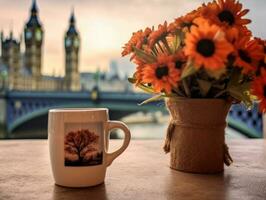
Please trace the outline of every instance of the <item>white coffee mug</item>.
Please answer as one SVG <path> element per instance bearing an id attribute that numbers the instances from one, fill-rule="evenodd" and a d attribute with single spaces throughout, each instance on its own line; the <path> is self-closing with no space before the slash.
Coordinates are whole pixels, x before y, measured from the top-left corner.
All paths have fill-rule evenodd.
<path id="1" fill-rule="evenodd" d="M 108 109 L 102 108 L 90 108 L 88 109 L 55 109 L 49 110 L 48 130 L 48 134 L 50 157 L 53 175 L 56 184 L 69 187 L 84 187 L 97 185 L 103 183 L 105 178 L 106 169 L 112 162 L 118 156 L 126 149 L 129 144 L 131 136 L 128 128 L 124 123 L 117 121 L 109 121 Z M 122 129 L 125 135 L 122 147 L 113 153 L 107 153 L 110 129 L 111 130 L 116 128 Z"/>

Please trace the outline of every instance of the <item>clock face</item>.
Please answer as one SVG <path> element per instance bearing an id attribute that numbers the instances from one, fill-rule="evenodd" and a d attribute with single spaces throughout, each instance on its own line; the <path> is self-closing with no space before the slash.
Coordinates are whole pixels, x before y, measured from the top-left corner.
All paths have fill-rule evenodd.
<path id="1" fill-rule="evenodd" d="M 74 41 L 74 46 L 77 47 L 79 46 L 79 40 L 76 38 Z"/>
<path id="2" fill-rule="evenodd" d="M 26 31 L 25 35 L 26 39 L 31 39 L 32 37 L 32 32 L 30 31 Z"/>
<path id="3" fill-rule="evenodd" d="M 68 37 L 65 41 L 65 43 L 66 47 L 72 46 L 71 45 L 71 41 Z"/>
<path id="4" fill-rule="evenodd" d="M 42 37 L 42 35 L 41 30 L 37 29 L 35 35 L 36 33 L 36 39 L 37 41 L 41 41 Z"/>

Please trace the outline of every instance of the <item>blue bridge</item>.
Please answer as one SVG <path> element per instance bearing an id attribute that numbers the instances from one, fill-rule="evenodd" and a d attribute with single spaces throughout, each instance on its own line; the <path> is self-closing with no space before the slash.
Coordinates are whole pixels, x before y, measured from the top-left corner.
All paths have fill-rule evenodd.
<path id="1" fill-rule="evenodd" d="M 141 106 L 137 105 L 151 96 L 147 94 L 128 92 L 99 92 L 98 90 L 94 90 L 90 92 L 43 92 L 11 91 L 7 91 L 0 93 L 0 124 L 6 129 L 7 135 L 6 137 L 12 137 L 12 132 L 25 123 L 29 123 L 36 118 L 40 116 L 47 115 L 49 109 L 56 108 L 95 107 L 105 107 L 109 108 L 110 118 L 114 120 L 139 111 L 146 112 L 162 111 L 162 112 L 167 113 L 163 101 L 146 104 Z M 241 105 L 233 105 L 227 119 L 229 126 L 239 131 L 249 137 L 257 138 L 262 136 L 262 117 L 260 113 L 258 113 L 258 107 L 256 104 L 252 110 L 248 111 Z"/>

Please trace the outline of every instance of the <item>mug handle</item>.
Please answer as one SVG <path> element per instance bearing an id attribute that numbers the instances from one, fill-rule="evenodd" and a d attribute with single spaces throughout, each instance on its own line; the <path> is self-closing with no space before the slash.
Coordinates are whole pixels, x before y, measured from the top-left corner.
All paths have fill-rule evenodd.
<path id="1" fill-rule="evenodd" d="M 128 146 L 131 138 L 130 130 L 128 128 L 123 122 L 117 121 L 108 121 L 105 133 L 105 138 L 109 140 L 109 132 L 113 129 L 117 128 L 123 130 L 125 137 L 123 143 L 123 144 L 119 149 L 114 152 L 110 153 L 106 152 L 106 147 L 105 150 L 106 156 L 107 166 L 110 166 L 115 158 L 116 158 L 125 151 L 125 150 Z"/>

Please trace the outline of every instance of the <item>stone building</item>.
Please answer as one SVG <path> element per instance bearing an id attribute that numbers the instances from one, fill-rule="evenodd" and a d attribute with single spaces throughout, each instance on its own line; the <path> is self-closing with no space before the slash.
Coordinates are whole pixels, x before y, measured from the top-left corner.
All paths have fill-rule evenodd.
<path id="1" fill-rule="evenodd" d="M 41 74 L 42 68 L 43 49 L 44 35 L 44 29 L 39 16 L 39 11 L 37 5 L 36 0 L 33 0 L 30 12 L 29 18 L 24 27 L 23 34 L 19 39 L 14 38 L 11 30 L 9 37 L 4 36 L 3 32 L 1 32 L 1 46 L 0 69 L 0 90 L 4 89 L 26 91 L 70 91 L 91 90 L 97 85 L 98 88 L 103 91 L 121 91 L 128 90 L 126 81 L 118 78 L 118 69 L 114 70 L 111 65 L 111 71 L 113 71 L 110 75 L 102 74 L 101 78 L 97 79 L 88 77 L 94 77 L 97 72 L 90 74 L 93 76 L 86 76 L 90 73 L 79 73 L 79 55 L 81 39 L 78 31 L 76 27 L 76 21 L 73 10 L 69 20 L 69 25 L 64 36 L 65 58 L 65 77 L 45 76 Z M 21 51 L 21 45 L 25 46 L 25 52 Z"/>
<path id="2" fill-rule="evenodd" d="M 5 39 L 2 32 L 1 35 L 1 50 L 2 54 L 1 56 L 2 60 L 2 64 L 6 66 L 6 69 L 8 69 L 8 74 L 7 72 L 8 78 L 7 76 L 9 90 L 10 89 L 13 89 L 18 87 L 19 83 L 18 81 L 20 72 L 20 62 L 21 58 L 20 49 L 20 41 L 13 38 L 13 34 L 14 33 L 10 32 L 10 36 L 6 38 Z"/>
<path id="3" fill-rule="evenodd" d="M 20 40 L 14 38 L 12 32 L 10 34 L 8 38 L 4 36 L 3 32 L 1 32 L 1 65 L 0 70 L 1 69 L 0 77 L 3 81 L 0 82 L 2 83 L 4 82 L 5 88 L 12 90 L 21 90 L 34 91 L 36 90 L 43 91 L 62 90 L 64 82 L 63 83 L 63 78 L 48 76 L 44 76 L 41 74 L 42 66 L 42 61 L 44 33 L 42 25 L 38 16 L 38 10 L 37 5 L 35 0 L 33 0 L 32 7 L 31 5 L 30 15 L 28 20 L 24 27 L 24 39 L 23 41 L 21 36 Z M 25 51 L 26 52 L 21 52 L 21 45 L 24 41 Z"/>
<path id="4" fill-rule="evenodd" d="M 40 86 L 38 83 L 41 81 L 42 54 L 43 34 L 43 29 L 38 17 L 38 11 L 36 3 L 36 1 L 33 1 L 30 17 L 24 28 L 25 52 L 25 61 L 24 66 L 27 71 L 32 78 L 32 89 L 34 90 L 38 90 Z"/>

